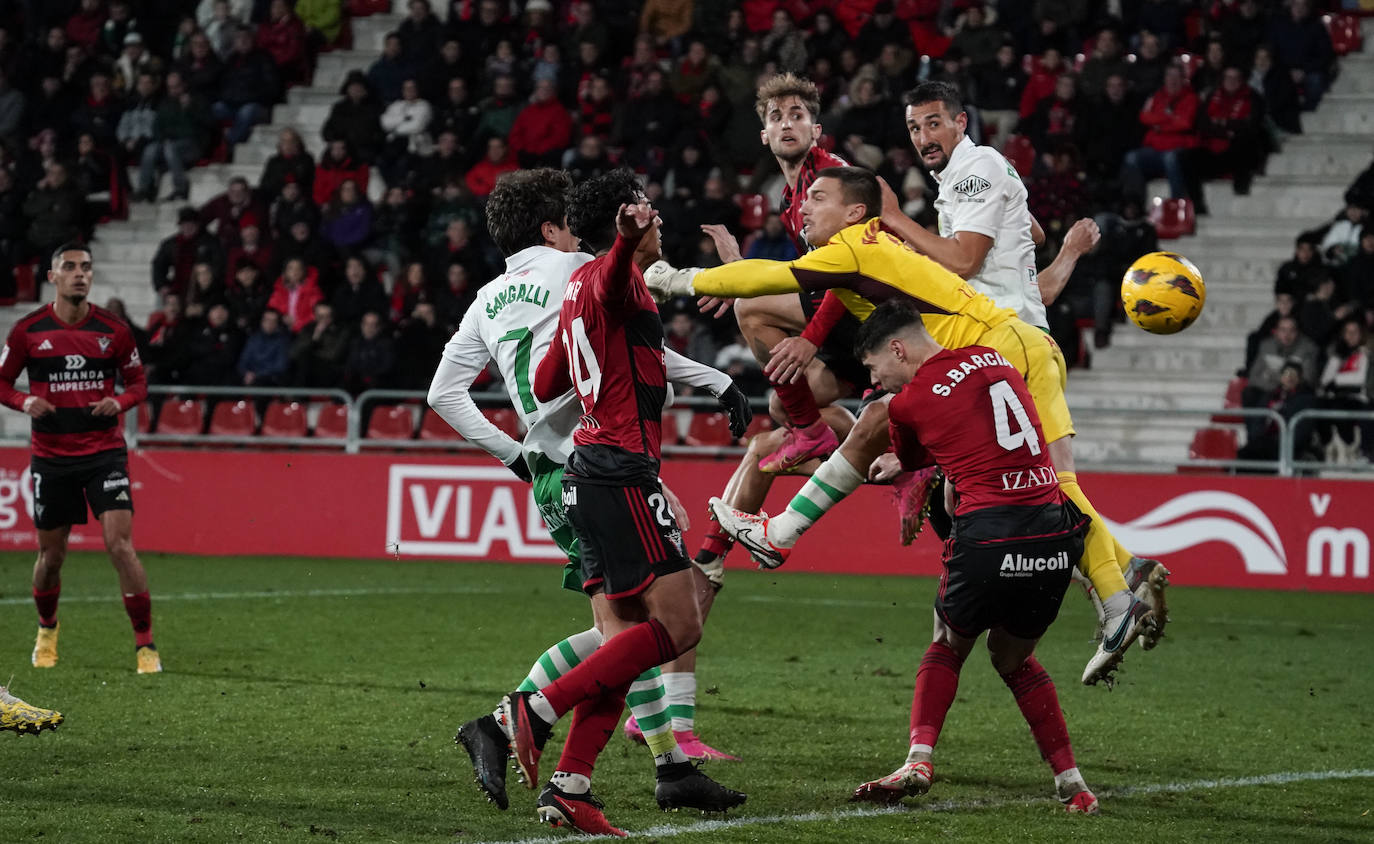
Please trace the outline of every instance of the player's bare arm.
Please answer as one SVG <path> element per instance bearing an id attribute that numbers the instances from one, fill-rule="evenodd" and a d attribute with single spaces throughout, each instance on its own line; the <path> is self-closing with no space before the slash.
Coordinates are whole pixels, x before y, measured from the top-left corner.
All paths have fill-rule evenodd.
<path id="1" fill-rule="evenodd" d="M 1100 239 L 1100 229 L 1091 218 L 1083 218 L 1074 223 L 1067 232 L 1059 252 L 1053 262 L 1038 274 L 1038 281 L 1042 302 L 1048 306 L 1056 300 L 1066 286 L 1079 259 L 1093 249 Z"/>
<path id="2" fill-rule="evenodd" d="M 993 238 L 971 231 L 958 231 L 948 238 L 932 233 L 905 214 L 895 193 L 885 180 L 878 178 L 883 195 L 882 223 L 916 251 L 929 257 L 967 280 L 978 273 L 994 243 Z"/>

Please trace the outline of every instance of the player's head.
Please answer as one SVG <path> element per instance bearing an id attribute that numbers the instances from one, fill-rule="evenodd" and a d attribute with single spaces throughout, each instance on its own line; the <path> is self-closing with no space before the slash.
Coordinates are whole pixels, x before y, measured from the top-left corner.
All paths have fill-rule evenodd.
<path id="1" fill-rule="evenodd" d="M 856 167 L 831 167 L 819 171 L 801 206 L 803 233 L 809 243 L 816 246 L 824 245 L 836 234 L 846 227 L 866 221 L 881 214 L 882 205 L 881 192 L 876 177 L 872 172 Z"/>
<path id="2" fill-rule="evenodd" d="M 926 330 L 919 311 L 909 303 L 901 300 L 890 300 L 877 307 L 861 326 L 856 339 L 855 356 L 869 369 L 872 379 L 884 389 L 895 393 L 911 380 L 921 365 L 941 348 Z"/>
<path id="3" fill-rule="evenodd" d="M 947 165 L 953 150 L 964 138 L 967 127 L 967 117 L 958 87 L 948 82 L 924 82 L 904 95 L 906 124 L 912 145 L 926 168 L 934 172 L 942 172 Z"/>
<path id="4" fill-rule="evenodd" d="M 577 252 L 577 240 L 570 232 L 567 220 L 567 194 L 571 184 L 571 178 L 562 171 L 548 168 L 510 172 L 500 177 L 488 199 L 486 210 L 488 230 L 498 248 L 507 257 L 531 246 L 545 246 L 566 252 Z"/>
<path id="5" fill-rule="evenodd" d="M 621 205 L 645 202 L 644 190 L 634 172 L 626 168 L 619 169 L 585 180 L 573 189 L 568 203 L 569 223 L 574 236 L 584 242 L 586 246 L 596 253 L 609 249 L 614 243 L 617 234 L 616 221 Z"/>
<path id="6" fill-rule="evenodd" d="M 810 81 L 790 73 L 771 76 L 758 88 L 755 109 L 763 125 L 760 136 L 762 142 L 780 160 L 790 163 L 798 162 L 807 155 L 822 133 L 819 117 L 820 99 L 817 87 Z"/>
<path id="7" fill-rule="evenodd" d="M 89 294 L 93 278 L 93 257 L 89 247 L 76 243 L 65 243 L 57 248 L 51 255 L 51 267 L 46 277 L 55 285 L 58 296 L 75 305 L 81 304 Z"/>

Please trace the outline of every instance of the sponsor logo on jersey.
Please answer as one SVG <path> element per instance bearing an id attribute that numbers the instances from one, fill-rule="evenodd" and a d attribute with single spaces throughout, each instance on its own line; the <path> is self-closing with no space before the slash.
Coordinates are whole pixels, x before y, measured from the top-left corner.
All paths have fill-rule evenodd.
<path id="1" fill-rule="evenodd" d="M 1003 485 L 1003 489 L 1008 491 L 1028 489 L 1056 484 L 1058 479 L 1055 470 L 1051 467 L 1035 467 L 1030 469 L 1003 473 L 1001 477 Z"/>
<path id="2" fill-rule="evenodd" d="M 103 483 L 103 490 L 107 492 L 123 487 L 128 487 L 130 484 L 129 478 L 125 476 L 107 478 Z"/>
<path id="3" fill-rule="evenodd" d="M 79 370 L 84 368 L 86 364 L 86 358 L 81 355 L 65 355 L 65 368 L 68 370 Z"/>
<path id="4" fill-rule="evenodd" d="M 49 351 L 53 349 L 52 342 L 48 339 L 44 339 L 37 348 L 37 351 Z"/>
<path id="5" fill-rule="evenodd" d="M 955 192 L 970 197 L 975 196 L 991 187 L 990 182 L 978 176 L 974 175 L 968 177 L 957 184 L 951 189 Z"/>
<path id="6" fill-rule="evenodd" d="M 1020 553 L 1013 554 L 1009 553 L 1005 554 L 1000 567 L 1000 575 L 1005 576 L 1022 576 L 1036 572 L 1067 570 L 1071 564 L 1067 551 L 1062 551 L 1052 556 L 1031 557 Z"/>

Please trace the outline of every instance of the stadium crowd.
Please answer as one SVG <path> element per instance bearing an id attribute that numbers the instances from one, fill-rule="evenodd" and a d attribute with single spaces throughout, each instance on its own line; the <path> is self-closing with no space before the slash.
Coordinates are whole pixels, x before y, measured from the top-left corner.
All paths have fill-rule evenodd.
<path id="1" fill-rule="evenodd" d="M 709 266 L 720 261 L 701 224 L 722 223 L 742 240 L 745 256 L 791 258 L 796 249 L 767 205 L 778 196 L 776 162 L 760 144 L 753 95 L 759 80 L 782 70 L 804 73 L 820 86 L 827 147 L 885 177 L 917 221 L 933 225 L 933 179 L 918 166 L 901 122 L 900 95 L 922 79 L 952 80 L 966 95 L 973 139 L 1002 147 L 1028 183 L 1031 209 L 1048 233 L 1046 262 L 1072 219 L 1095 214 L 1107 237 L 1080 264 L 1050 321 L 1070 360 L 1077 358 L 1078 320 L 1092 318 L 1097 346 L 1106 345 L 1118 314 L 1116 289 L 1125 265 L 1157 242 L 1146 214 L 1145 180 L 1166 176 L 1172 194 L 1206 213 L 1199 183 L 1226 174 L 1241 194 L 1286 133 L 1301 132 L 1301 112 L 1318 104 L 1334 70 L 1331 39 L 1309 0 L 1040 0 L 1022 3 L 963 0 L 786 0 L 613 0 L 606 2 L 456 0 L 442 20 L 425 0 L 413 0 L 376 62 L 348 74 L 318 138 L 285 130 L 255 184 L 237 178 L 202 208 L 185 206 L 150 267 L 162 306 L 138 332 L 154 383 L 423 388 L 443 344 L 473 296 L 503 266 L 484 229 L 482 202 L 502 173 L 527 166 L 562 166 L 579 179 L 625 164 L 643 173 L 663 225 L 665 255 L 675 264 Z M 339 0 L 70 0 L 0 5 L 0 278 L 63 241 L 89 237 L 96 220 L 120 214 L 126 202 L 185 201 L 186 169 L 205 159 L 228 160 L 290 86 L 310 78 L 315 55 L 346 40 L 348 8 Z M 728 322 L 707 320 L 685 301 L 664 317 L 670 346 L 727 370 L 758 394 L 766 383 Z M 1345 275 L 1329 290 L 1297 259 L 1288 307 L 1315 325 L 1324 306 L 1327 329 L 1348 314 Z M 1354 209 L 1331 229 L 1352 256 L 1361 251 Z M 376 204 L 367 198 L 374 173 L 385 182 Z"/>

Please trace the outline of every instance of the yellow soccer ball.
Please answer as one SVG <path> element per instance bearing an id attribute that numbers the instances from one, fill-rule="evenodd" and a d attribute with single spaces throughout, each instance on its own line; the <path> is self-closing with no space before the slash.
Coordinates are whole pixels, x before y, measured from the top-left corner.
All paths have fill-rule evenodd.
<path id="1" fill-rule="evenodd" d="M 1206 299 L 1205 285 L 1199 269 L 1184 256 L 1171 252 L 1154 252 L 1142 256 L 1133 263 L 1122 278 L 1121 297 L 1127 316 L 1142 329 L 1153 334 L 1172 334 L 1183 330 L 1193 323 L 1201 313 Z"/>

